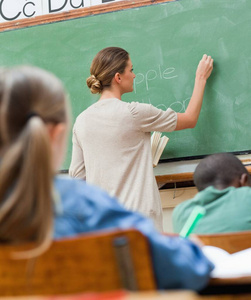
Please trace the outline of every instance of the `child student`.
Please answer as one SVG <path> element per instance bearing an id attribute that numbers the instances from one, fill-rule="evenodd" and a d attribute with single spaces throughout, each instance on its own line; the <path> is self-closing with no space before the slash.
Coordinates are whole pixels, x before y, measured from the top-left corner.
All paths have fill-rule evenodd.
<path id="1" fill-rule="evenodd" d="M 48 248 L 52 240 L 87 232 L 113 229 L 121 229 L 136 228 L 148 237 L 151 249 L 154 271 L 159 289 L 180 288 L 199 290 L 207 284 L 213 265 L 203 254 L 200 248 L 187 239 L 175 238 L 162 235 L 154 229 L 152 222 L 139 214 L 126 210 L 113 198 L 98 188 L 87 184 L 82 180 L 73 179 L 54 175 L 62 162 L 64 151 L 66 147 L 67 131 L 69 124 L 69 116 L 65 92 L 59 80 L 49 73 L 34 67 L 21 66 L 9 69 L 3 69 L 0 73 L 0 189 L 0 239 L 1 243 L 18 244 L 30 241 L 36 242 L 37 246 L 32 252 L 27 254 L 31 257 L 37 256 Z"/>
<path id="2" fill-rule="evenodd" d="M 159 230 L 163 231 L 161 201 L 153 170 L 153 166 L 150 141 L 151 131 L 167 132 L 195 127 L 200 113 L 206 82 L 213 69 L 213 60 L 210 56 L 204 55 L 197 68 L 193 93 L 185 113 L 177 113 L 170 108 L 164 111 L 149 104 L 134 102 L 128 103 L 121 101 L 122 95 L 133 91 L 133 84 L 135 76 L 131 59 L 127 51 L 117 47 L 108 47 L 100 51 L 93 60 L 90 70 L 91 75 L 87 80 L 87 84 L 92 93 L 100 93 L 100 99 L 79 115 L 75 123 L 73 131 L 73 141 L 72 160 L 69 171 L 71 176 L 86 179 L 87 182 L 100 186 L 118 199 L 126 208 L 139 212 L 152 219 Z"/>
<path id="3" fill-rule="evenodd" d="M 250 212 L 251 202 L 251 179 L 248 172 L 239 159 L 232 154 L 228 153 L 217 153 L 209 156 L 201 160 L 194 172 L 194 182 L 199 192 L 195 197 L 180 204 L 173 210 L 173 222 L 174 232 L 180 232 L 188 217 L 195 206 L 200 205 L 206 209 L 206 213 L 195 228 L 194 233 L 202 234 L 207 233 L 234 232 L 234 231 L 251 230 L 251 216 Z"/>

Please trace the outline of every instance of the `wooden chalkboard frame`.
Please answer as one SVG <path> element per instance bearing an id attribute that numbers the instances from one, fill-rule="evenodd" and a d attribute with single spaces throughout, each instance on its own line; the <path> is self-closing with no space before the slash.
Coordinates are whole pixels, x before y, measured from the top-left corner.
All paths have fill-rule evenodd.
<path id="1" fill-rule="evenodd" d="M 78 9 L 64 12 L 55 14 L 48 14 L 31 18 L 24 19 L 0 23 L 0 32 L 16 29 L 39 25 L 46 24 L 68 20 L 88 16 L 107 13 L 122 10 L 152 5 L 160 3 L 171 2 L 178 0 L 136 0 L 138 1 L 132 0 L 125 0 L 121 1 L 99 5 L 92 6 Z"/>

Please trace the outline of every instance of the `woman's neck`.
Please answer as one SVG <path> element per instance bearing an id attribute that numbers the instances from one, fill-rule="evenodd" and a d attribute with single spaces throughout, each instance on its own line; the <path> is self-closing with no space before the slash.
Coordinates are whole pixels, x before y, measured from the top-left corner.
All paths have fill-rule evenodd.
<path id="1" fill-rule="evenodd" d="M 102 91 L 101 96 L 99 100 L 102 100 L 112 98 L 116 98 L 120 100 L 121 100 L 121 96 L 122 96 L 119 90 L 115 89 L 106 89 Z"/>

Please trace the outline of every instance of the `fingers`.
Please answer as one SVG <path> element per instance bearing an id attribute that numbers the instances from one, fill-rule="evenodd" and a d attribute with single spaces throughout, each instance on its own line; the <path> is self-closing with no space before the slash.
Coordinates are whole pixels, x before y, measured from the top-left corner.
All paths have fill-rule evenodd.
<path id="1" fill-rule="evenodd" d="M 205 61 L 208 57 L 208 55 L 204 54 L 202 58 L 202 60 L 204 60 Z"/>
<path id="2" fill-rule="evenodd" d="M 211 56 L 207 56 L 206 61 L 205 62 L 209 65 L 209 69 L 212 70 L 213 66 L 213 58 L 212 60 Z"/>
<path id="3" fill-rule="evenodd" d="M 213 61 L 212 57 L 210 63 L 213 68 L 213 63 L 214 59 Z"/>
<path id="4" fill-rule="evenodd" d="M 202 58 L 202 60 L 208 63 L 213 64 L 213 60 L 212 57 L 205 54 L 204 54 Z"/>
<path id="5" fill-rule="evenodd" d="M 205 54 L 202 56 L 205 58 L 205 62 L 209 64 L 211 66 L 213 66 L 213 61 L 212 57 Z"/>
<path id="6" fill-rule="evenodd" d="M 213 68 L 213 60 L 211 56 L 206 54 L 204 54 L 200 62 L 199 63 L 196 74 L 198 77 L 203 78 L 207 80 L 211 73 Z"/>

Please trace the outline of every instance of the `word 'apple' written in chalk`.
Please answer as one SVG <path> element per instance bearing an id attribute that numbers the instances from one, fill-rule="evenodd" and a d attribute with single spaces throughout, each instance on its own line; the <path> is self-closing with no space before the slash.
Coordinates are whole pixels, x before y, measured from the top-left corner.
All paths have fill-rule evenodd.
<path id="1" fill-rule="evenodd" d="M 150 83 L 151 82 L 155 80 L 168 80 L 173 79 L 178 77 L 179 76 L 175 73 L 175 69 L 174 67 L 170 67 L 166 68 L 163 70 L 159 64 L 157 68 L 148 70 L 145 74 L 141 73 L 137 73 L 135 78 L 134 81 L 134 92 L 137 93 L 137 89 L 138 87 L 143 85 L 145 87 L 148 92 Z"/>

